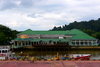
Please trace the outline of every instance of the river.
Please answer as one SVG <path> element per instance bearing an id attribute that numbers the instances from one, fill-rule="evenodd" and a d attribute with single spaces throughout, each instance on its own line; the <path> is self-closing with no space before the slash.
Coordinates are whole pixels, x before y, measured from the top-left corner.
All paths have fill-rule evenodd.
<path id="1" fill-rule="evenodd" d="M 30 49 L 25 49 L 27 50 L 16 50 L 12 51 L 16 54 L 14 55 L 19 55 L 17 54 L 21 53 L 29 55 L 31 54 L 34 55 L 50 55 L 48 56 L 52 55 L 51 56 L 57 55 L 57 52 L 60 54 L 58 55 L 71 54 L 91 54 L 91 59 L 100 59 L 100 50 L 93 50 L 95 49 L 91 50 L 93 49 L 89 50 L 68 50 L 70 51 L 66 50 L 67 51 L 34 51 Z"/>

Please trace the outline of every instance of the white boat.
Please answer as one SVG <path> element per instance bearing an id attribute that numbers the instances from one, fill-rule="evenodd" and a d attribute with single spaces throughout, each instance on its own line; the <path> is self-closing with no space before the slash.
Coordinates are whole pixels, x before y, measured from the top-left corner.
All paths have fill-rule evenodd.
<path id="1" fill-rule="evenodd" d="M 2 60 L 11 59 L 12 57 L 13 56 L 11 51 L 10 50 L 10 46 L 0 46 L 0 60 Z"/>

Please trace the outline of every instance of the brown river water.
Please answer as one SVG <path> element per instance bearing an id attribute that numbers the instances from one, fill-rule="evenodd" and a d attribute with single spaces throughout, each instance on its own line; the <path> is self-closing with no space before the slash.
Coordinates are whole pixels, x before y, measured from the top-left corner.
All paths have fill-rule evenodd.
<path id="1" fill-rule="evenodd" d="M 16 50 L 12 51 L 16 54 L 14 55 L 17 56 L 21 53 L 28 55 L 42 56 L 45 55 L 52 56 L 56 56 L 58 52 L 59 54 L 59 55 L 72 54 L 91 54 L 91 59 L 100 59 L 100 50 L 96 50 L 98 49 L 94 50 L 94 49 L 89 50 L 85 49 L 87 50 L 83 49 L 85 50 L 73 50 L 59 51 L 35 51 L 31 49 L 24 49 L 26 50 L 20 49 L 22 50 Z"/>

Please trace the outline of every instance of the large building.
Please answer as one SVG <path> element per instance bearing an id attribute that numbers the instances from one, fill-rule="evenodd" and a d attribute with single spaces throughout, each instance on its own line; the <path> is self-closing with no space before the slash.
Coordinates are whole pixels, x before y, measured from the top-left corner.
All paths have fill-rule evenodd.
<path id="1" fill-rule="evenodd" d="M 95 38 L 90 36 L 87 34 L 77 29 L 75 29 L 64 31 L 34 31 L 30 29 L 28 29 L 24 31 L 18 34 L 17 33 L 17 38 L 14 39 L 14 43 L 13 46 L 14 48 L 23 47 L 29 46 L 32 47 L 37 47 L 42 46 L 49 47 L 52 46 L 50 47 L 55 46 L 63 47 L 67 46 L 65 47 L 70 46 L 97 46 L 98 44 L 97 43 L 98 39 Z"/>

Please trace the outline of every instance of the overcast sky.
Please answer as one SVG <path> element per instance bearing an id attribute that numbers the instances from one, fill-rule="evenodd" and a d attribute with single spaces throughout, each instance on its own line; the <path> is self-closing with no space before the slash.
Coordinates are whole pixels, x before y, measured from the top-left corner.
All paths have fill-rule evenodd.
<path id="1" fill-rule="evenodd" d="M 36 30 L 49 30 L 53 28 L 54 26 L 58 26 L 68 24 L 75 21 L 87 21 L 92 19 L 97 20 L 99 17 L 100 19 L 100 0 L 0 0 L 0 24 L 7 26 L 10 28 L 14 30 L 22 31 L 31 28 L 29 29 Z"/>

